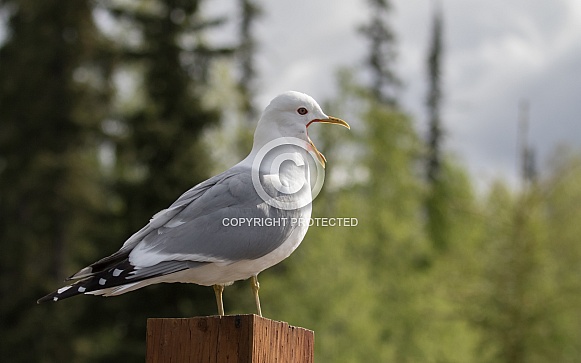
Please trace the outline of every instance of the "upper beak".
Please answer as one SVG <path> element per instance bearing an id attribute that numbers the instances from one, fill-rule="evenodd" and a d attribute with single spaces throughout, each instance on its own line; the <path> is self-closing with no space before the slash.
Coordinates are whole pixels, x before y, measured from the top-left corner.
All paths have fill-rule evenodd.
<path id="1" fill-rule="evenodd" d="M 315 119 L 311 121 L 307 124 L 307 128 L 312 123 L 324 123 L 335 124 L 343 126 L 349 129 L 350 129 L 350 125 L 345 121 L 336 117 L 328 116 L 327 118 L 323 119 Z"/>
<path id="2" fill-rule="evenodd" d="M 348 123 L 341 119 L 329 116 L 327 118 L 321 119 L 315 119 L 309 122 L 306 127 L 313 123 L 324 123 L 335 124 L 343 126 L 350 130 L 350 127 Z M 318 150 L 308 135 L 307 136 L 308 140 L 314 151 L 317 157 L 324 169 L 326 164 L 326 159 L 322 153 L 318 151 Z"/>

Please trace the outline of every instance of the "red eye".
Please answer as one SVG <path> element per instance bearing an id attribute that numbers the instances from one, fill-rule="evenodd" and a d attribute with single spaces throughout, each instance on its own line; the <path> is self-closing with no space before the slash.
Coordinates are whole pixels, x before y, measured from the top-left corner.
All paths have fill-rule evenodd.
<path id="1" fill-rule="evenodd" d="M 302 107 L 297 109 L 297 113 L 301 115 L 305 115 L 309 112 L 308 111 L 306 108 Z"/>

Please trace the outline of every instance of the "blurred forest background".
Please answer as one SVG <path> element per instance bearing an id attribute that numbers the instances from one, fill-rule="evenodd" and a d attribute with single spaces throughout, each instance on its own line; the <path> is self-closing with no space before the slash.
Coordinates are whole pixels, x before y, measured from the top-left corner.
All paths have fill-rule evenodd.
<path id="1" fill-rule="evenodd" d="M 263 105 L 254 104 L 259 73 L 254 61 L 257 45 L 252 26 L 264 16 L 258 0 L 238 0 L 235 14 L 206 18 L 198 0 L 175 0 L 134 2 L 118 0 L 0 0 L 0 11 L 8 33 L 0 47 L 0 355 L 5 362 L 144 362 L 146 318 L 155 317 L 184 317 L 216 314 L 212 288 L 179 284 L 151 286 L 116 298 L 78 297 L 55 304 L 35 305 L 38 298 L 60 286 L 64 278 L 87 264 L 118 249 L 123 241 L 190 187 L 239 160 L 249 150 L 252 132 Z M 434 13 L 431 45 L 425 52 L 427 93 L 425 101 L 430 133 L 421 135 L 410 116 L 397 104 L 400 81 L 394 70 L 398 44 L 390 26 L 389 0 L 361 1 L 373 15 L 356 30 L 369 48 L 360 65 L 347 65 L 337 72 L 337 97 L 324 101 L 324 110 L 351 122 L 352 132 L 330 128 L 312 136 L 328 158 L 327 183 L 314 204 L 315 217 L 357 217 L 358 227 L 312 227 L 300 248 L 286 261 L 260 275 L 264 316 L 315 330 L 317 362 L 581 362 L 581 154 L 572 147 L 559 147 L 547 167 L 535 167 L 530 145 L 522 141 L 522 182 L 516 189 L 501 180 L 480 191 L 463 165 L 445 152 L 441 112 L 442 103 L 443 15 Z M 225 291 L 225 307 L 228 314 L 255 312 L 249 282 L 239 282 Z M 227 47 L 213 45 L 204 34 L 228 23 L 235 22 L 238 41 Z"/>

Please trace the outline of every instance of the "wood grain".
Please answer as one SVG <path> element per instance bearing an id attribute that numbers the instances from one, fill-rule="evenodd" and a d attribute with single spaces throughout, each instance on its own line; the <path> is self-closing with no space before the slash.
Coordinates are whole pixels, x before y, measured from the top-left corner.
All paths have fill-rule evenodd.
<path id="1" fill-rule="evenodd" d="M 274 321 L 254 315 L 221 316 L 200 317 L 181 319 L 148 319 L 147 326 L 147 340 L 146 363 L 189 363 L 200 362 L 223 363 L 268 363 L 272 362 L 283 363 L 312 363 L 314 359 L 314 333 L 307 329 L 290 326 L 285 322 Z"/>

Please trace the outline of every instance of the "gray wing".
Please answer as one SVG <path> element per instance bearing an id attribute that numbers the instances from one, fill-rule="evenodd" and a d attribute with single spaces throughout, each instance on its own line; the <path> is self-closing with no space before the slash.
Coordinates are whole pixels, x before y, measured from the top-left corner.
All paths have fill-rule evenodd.
<path id="1" fill-rule="evenodd" d="M 128 258 L 129 253 L 147 236 L 163 225 L 167 223 L 177 214 L 215 185 L 220 183 L 226 176 L 227 171 L 207 180 L 193 187 L 181 195 L 169 208 L 162 210 L 154 215 L 150 220 L 148 224 L 130 237 L 123 245 L 121 249 L 111 255 L 107 256 L 84 268 L 68 278 L 67 280 L 78 279 L 90 276 L 100 271 L 123 261 Z"/>
<path id="2" fill-rule="evenodd" d="M 202 193 L 197 193 L 195 198 L 183 203 L 175 202 L 180 206 L 177 212 L 171 206 L 162 216 L 158 215 L 149 223 L 154 225 L 155 229 L 145 235 L 129 254 L 129 261 L 136 266 L 150 266 L 168 260 L 227 263 L 247 259 L 255 259 L 265 255 L 279 247 L 289 236 L 297 225 L 290 222 L 301 215 L 301 210 L 283 210 L 272 207 L 263 201 L 253 187 L 250 169 L 232 169 Z"/>
<path id="3" fill-rule="evenodd" d="M 280 210 L 265 203 L 257 194 L 252 184 L 250 169 L 235 167 L 197 185 L 183 194 L 168 208 L 155 214 L 148 224 L 129 238 L 119 251 L 98 261 L 76 273 L 69 279 L 77 279 L 86 277 L 108 268 L 128 258 L 133 266 L 147 267 L 166 261 L 222 262 L 226 263 L 246 259 L 253 259 L 263 256 L 277 248 L 288 238 L 295 226 L 290 223 L 292 219 L 300 216 L 301 210 Z M 268 226 L 260 226 L 256 224 L 239 226 L 225 226 L 225 220 L 242 219 L 256 221 L 262 220 L 279 221 L 278 225 Z"/>

